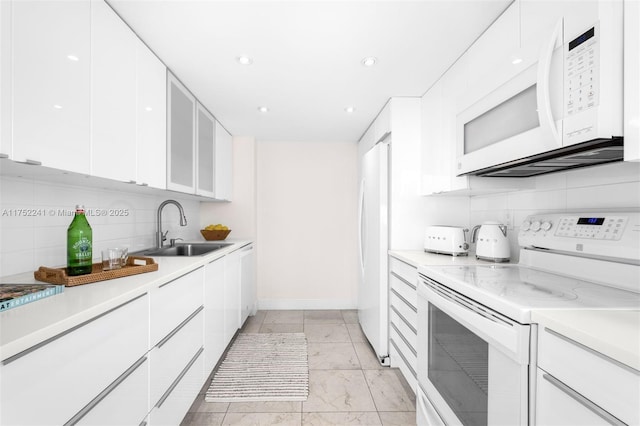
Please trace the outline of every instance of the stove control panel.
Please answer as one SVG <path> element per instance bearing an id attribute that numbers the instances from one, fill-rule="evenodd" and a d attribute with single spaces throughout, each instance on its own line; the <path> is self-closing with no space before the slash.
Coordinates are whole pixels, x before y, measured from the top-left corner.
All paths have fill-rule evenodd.
<path id="1" fill-rule="evenodd" d="M 640 260 L 640 213 L 636 212 L 590 213 L 581 213 L 558 213 L 534 215 L 527 217 L 520 227 L 518 239 L 520 247 L 533 247 L 574 252 L 580 252 L 603 256 L 613 256 Z"/>

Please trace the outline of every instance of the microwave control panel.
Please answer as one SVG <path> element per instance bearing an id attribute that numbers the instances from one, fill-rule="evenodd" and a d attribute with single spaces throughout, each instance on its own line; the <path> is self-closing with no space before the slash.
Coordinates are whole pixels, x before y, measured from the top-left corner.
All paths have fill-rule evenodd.
<path id="1" fill-rule="evenodd" d="M 596 25 L 574 39 L 565 44 L 565 58 L 564 62 L 565 74 L 565 116 L 570 116 L 592 108 L 598 105 L 599 95 L 599 27 Z"/>

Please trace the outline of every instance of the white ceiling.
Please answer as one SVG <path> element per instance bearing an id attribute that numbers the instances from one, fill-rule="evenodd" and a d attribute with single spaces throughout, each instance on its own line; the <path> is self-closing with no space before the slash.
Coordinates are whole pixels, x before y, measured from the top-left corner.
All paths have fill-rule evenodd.
<path id="1" fill-rule="evenodd" d="M 240 136 L 253 136 L 260 140 L 301 141 L 355 141 L 360 137 L 389 98 L 393 96 L 422 96 L 437 79 L 509 4 L 512 0 L 476 0 L 370 1 L 348 0 L 298 1 L 142 0 L 107 0 L 119 14 L 232 134 Z M 360 62 L 366 56 L 374 56 L 379 60 L 374 67 L 366 68 Z M 249 56 L 254 60 L 251 66 L 242 66 L 235 59 L 241 55 Z M 269 107 L 269 113 L 259 113 L 258 106 Z M 356 110 L 350 115 L 343 110 L 352 105 Z"/>

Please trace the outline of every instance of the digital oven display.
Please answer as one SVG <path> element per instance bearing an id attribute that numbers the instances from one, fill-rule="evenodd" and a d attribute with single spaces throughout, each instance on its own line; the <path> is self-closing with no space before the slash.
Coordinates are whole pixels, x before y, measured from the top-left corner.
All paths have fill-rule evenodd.
<path id="1" fill-rule="evenodd" d="M 605 218 L 579 218 L 577 224 L 580 225 L 602 225 L 604 222 Z"/>
<path id="2" fill-rule="evenodd" d="M 585 42 L 591 38 L 593 38 L 595 34 L 595 28 L 592 28 L 587 31 L 573 40 L 569 42 L 569 46 L 568 50 L 571 51 L 571 50 Z"/>

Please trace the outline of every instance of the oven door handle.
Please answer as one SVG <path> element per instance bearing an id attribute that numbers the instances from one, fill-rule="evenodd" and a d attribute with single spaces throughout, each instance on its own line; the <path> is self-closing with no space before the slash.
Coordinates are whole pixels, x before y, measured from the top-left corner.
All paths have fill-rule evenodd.
<path id="1" fill-rule="evenodd" d="M 424 286 L 428 293 L 427 300 L 477 335 L 517 362 L 523 364 L 529 362 L 529 328 L 505 318 L 491 318 L 489 313 L 481 313 L 441 293 L 437 292 L 429 286 Z"/>

